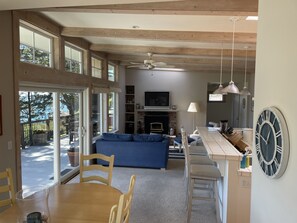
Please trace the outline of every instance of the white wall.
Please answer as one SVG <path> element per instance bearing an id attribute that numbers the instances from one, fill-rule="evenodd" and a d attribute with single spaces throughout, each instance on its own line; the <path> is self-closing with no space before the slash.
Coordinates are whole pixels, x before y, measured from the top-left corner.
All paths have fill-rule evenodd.
<path id="1" fill-rule="evenodd" d="M 293 0 L 268 0 L 270 1 L 259 0 L 259 18 L 257 40 L 257 63 L 255 79 L 255 112 L 254 119 L 255 121 L 260 111 L 265 107 L 272 106 L 276 106 L 281 110 L 285 117 L 288 125 L 290 137 L 290 154 L 288 166 L 286 171 L 282 177 L 278 179 L 268 179 L 261 171 L 254 153 L 253 160 L 252 190 L 251 219 L 251 223 L 277 223 L 281 222 L 288 223 L 297 223 L 296 203 L 297 199 L 297 192 L 296 188 L 297 182 L 297 121 L 296 117 L 297 111 L 296 88 L 297 78 L 296 70 L 297 56 L 297 46 L 296 42 L 297 38 L 297 1 Z"/>
<path id="2" fill-rule="evenodd" d="M 13 73 L 13 65 L 12 42 L 12 20 L 10 12 L 0 12 L 0 27 L 1 31 L 0 52 L 0 95 L 2 95 L 2 119 L 3 135 L 0 136 L 0 171 L 4 170 L 8 167 L 12 168 L 13 172 L 15 175 L 16 164 L 15 151 L 16 153 L 15 142 L 15 137 L 14 106 L 14 96 Z M 12 142 L 12 148 L 8 151 L 8 142 Z"/>
<path id="3" fill-rule="evenodd" d="M 136 103 L 144 104 L 144 91 L 170 91 L 171 105 L 177 105 L 177 111 L 178 109 L 177 118 L 178 118 L 177 123 L 178 128 L 184 126 L 187 132 L 192 132 L 193 118 L 192 113 L 188 113 L 187 109 L 191 101 L 195 101 L 199 103 L 200 111 L 195 115 L 196 119 L 195 121 L 198 126 L 206 126 L 207 93 L 207 88 L 208 82 L 219 82 L 219 73 L 208 73 L 186 72 L 167 71 L 145 70 L 136 70 L 126 69 L 126 85 L 135 85 L 136 99 Z M 237 75 L 235 72 L 234 77 L 235 82 L 243 83 L 244 74 Z M 226 76 L 223 81 L 229 82 L 230 75 L 224 75 Z"/>

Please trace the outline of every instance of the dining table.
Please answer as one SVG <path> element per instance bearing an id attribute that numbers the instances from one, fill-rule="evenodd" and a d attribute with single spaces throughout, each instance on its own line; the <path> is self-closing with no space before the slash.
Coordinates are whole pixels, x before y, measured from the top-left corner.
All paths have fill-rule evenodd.
<path id="1" fill-rule="evenodd" d="M 74 183 L 72 184 L 56 185 L 49 188 L 48 206 L 50 218 L 50 223 L 108 223 L 110 211 L 112 206 L 118 203 L 120 196 L 123 192 L 113 187 L 102 184 L 92 183 Z M 0 223 L 17 223 L 17 204 L 0 213 Z"/>

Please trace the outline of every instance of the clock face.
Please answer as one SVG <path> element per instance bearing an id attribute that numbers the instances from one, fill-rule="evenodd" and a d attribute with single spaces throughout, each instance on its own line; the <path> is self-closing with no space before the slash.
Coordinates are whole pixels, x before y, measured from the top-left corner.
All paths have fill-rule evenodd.
<path id="1" fill-rule="evenodd" d="M 257 156 L 260 166 L 263 171 L 268 177 L 275 178 L 279 178 L 284 172 L 286 168 L 289 156 L 289 138 L 287 126 L 283 115 L 278 109 L 274 107 L 270 107 L 263 110 L 258 117 L 255 132 L 255 138 L 256 152 Z"/>

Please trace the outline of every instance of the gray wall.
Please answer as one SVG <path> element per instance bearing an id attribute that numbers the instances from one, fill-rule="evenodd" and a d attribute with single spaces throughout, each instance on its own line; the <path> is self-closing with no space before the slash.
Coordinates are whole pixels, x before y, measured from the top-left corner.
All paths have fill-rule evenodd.
<path id="1" fill-rule="evenodd" d="M 177 125 L 179 129 L 183 125 L 187 131 L 192 132 L 193 114 L 186 111 L 191 101 L 199 102 L 200 110 L 195 116 L 195 123 L 199 126 L 205 126 L 207 122 L 206 120 L 207 110 L 207 87 L 209 82 L 218 82 L 219 78 L 219 73 L 200 73 L 192 71 L 192 72 L 162 71 L 152 70 L 138 70 L 126 69 L 126 85 L 135 85 L 136 96 L 136 103 L 144 104 L 144 91 L 170 91 L 171 105 L 177 105 Z M 234 77 L 234 81 L 242 84 L 244 78 L 243 74 L 238 75 L 235 72 Z M 230 75 L 224 75 L 228 77 L 223 78 L 223 81 L 229 82 Z M 240 89 L 243 85 L 239 85 Z"/>
<path id="2" fill-rule="evenodd" d="M 0 171 L 4 170 L 8 167 L 12 168 L 14 174 L 15 174 L 16 164 L 16 160 L 15 155 L 16 151 L 15 144 L 15 121 L 14 114 L 15 116 L 14 101 L 14 91 L 13 68 L 13 63 L 12 40 L 12 18 L 10 12 L 0 12 L 0 27 L 1 31 L 0 52 L 0 95 L 2 95 L 2 121 L 3 135 L 0 136 Z M 11 142 L 11 149 L 7 146 Z"/>

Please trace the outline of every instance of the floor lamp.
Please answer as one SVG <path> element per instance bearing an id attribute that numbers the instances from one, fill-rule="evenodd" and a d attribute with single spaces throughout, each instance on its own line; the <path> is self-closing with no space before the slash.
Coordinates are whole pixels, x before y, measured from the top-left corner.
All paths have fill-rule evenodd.
<path id="1" fill-rule="evenodd" d="M 187 112 L 192 112 L 193 114 L 193 132 L 195 129 L 195 113 L 197 113 L 199 109 L 199 107 L 197 103 L 195 102 L 191 102 L 188 108 Z"/>

